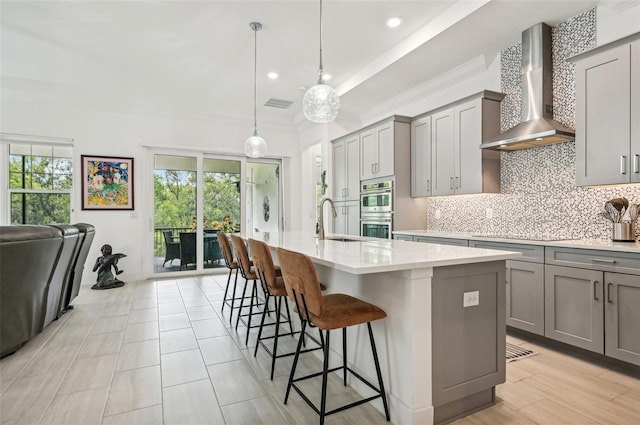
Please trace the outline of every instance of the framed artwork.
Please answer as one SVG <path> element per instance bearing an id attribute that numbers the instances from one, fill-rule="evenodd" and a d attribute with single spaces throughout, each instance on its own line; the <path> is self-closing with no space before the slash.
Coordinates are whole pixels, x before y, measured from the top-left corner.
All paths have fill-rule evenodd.
<path id="1" fill-rule="evenodd" d="M 81 155 L 82 169 L 82 210 L 134 210 L 133 158 Z"/>

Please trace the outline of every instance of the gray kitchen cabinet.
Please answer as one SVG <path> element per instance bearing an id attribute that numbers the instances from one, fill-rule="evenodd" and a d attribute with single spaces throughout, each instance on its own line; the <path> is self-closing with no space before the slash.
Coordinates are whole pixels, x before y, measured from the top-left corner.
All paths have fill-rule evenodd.
<path id="1" fill-rule="evenodd" d="M 506 322 L 508 326 L 544 336 L 545 331 L 544 266 L 544 246 L 477 240 L 471 240 L 468 246 L 480 248 L 521 252 L 524 256 L 518 260 L 509 260 L 505 263 L 507 267 L 506 294 Z"/>
<path id="2" fill-rule="evenodd" d="M 333 232 L 335 233 L 349 235 L 360 236 L 360 213 L 359 208 L 360 204 L 359 201 L 348 201 L 344 202 L 335 202 L 335 208 L 337 216 L 333 220 Z"/>
<path id="3" fill-rule="evenodd" d="M 452 107 L 432 114 L 432 134 L 431 141 L 432 145 L 431 168 L 431 175 L 432 179 L 431 190 L 431 195 L 445 195 L 454 193 L 453 179 L 455 155 L 454 122 L 454 111 Z"/>
<path id="4" fill-rule="evenodd" d="M 640 32 L 636 34 L 578 55 L 572 58 L 576 66 L 576 184 L 580 186 L 585 185 L 615 184 L 640 182 L 640 122 L 637 118 L 640 114 Z"/>
<path id="5" fill-rule="evenodd" d="M 333 188 L 332 192 L 334 201 L 359 200 L 360 190 L 359 186 L 360 182 L 359 170 L 360 152 L 360 137 L 358 133 L 335 141 L 332 144 L 333 174 Z"/>
<path id="6" fill-rule="evenodd" d="M 605 355 L 640 366 L 640 276 L 622 274 L 618 273 L 604 273 L 605 295 Z"/>
<path id="7" fill-rule="evenodd" d="M 361 146 L 360 179 L 365 180 L 380 177 L 392 176 L 394 173 L 394 121 L 389 121 L 361 133 Z"/>
<path id="8" fill-rule="evenodd" d="M 434 408 L 434 423 L 445 423 L 447 418 L 446 411 L 461 410 L 465 404 L 470 403 L 484 393 L 487 398 L 484 404 L 495 402 L 492 386 L 505 381 L 505 351 L 506 331 L 504 309 L 504 262 L 497 262 L 434 268 L 431 296 L 432 339 L 437 342 L 432 345 L 432 397 Z M 465 305 L 463 301 L 465 295 L 472 292 L 477 294 L 477 304 Z M 465 403 L 450 404 L 465 397 Z"/>
<path id="9" fill-rule="evenodd" d="M 431 195 L 431 116 L 426 116 L 412 121 L 411 126 L 411 196 L 416 197 L 428 196 Z"/>
<path id="10" fill-rule="evenodd" d="M 506 298 L 506 325 L 540 335 L 544 335 L 545 329 L 544 305 L 545 301 L 544 296 L 544 264 L 515 260 L 508 260 L 507 265 Z"/>
<path id="11" fill-rule="evenodd" d="M 414 241 L 418 242 L 427 243 L 431 243 L 438 244 L 456 246 L 460 246 L 469 247 L 469 241 L 465 239 L 449 238 L 440 237 L 422 236 L 414 236 Z"/>
<path id="12" fill-rule="evenodd" d="M 633 252 L 625 252 L 558 247 L 545 247 L 545 303 L 546 336 L 555 339 L 600 353 L 633 364 L 640 365 L 640 286 L 640 254 Z M 555 321 L 549 322 L 552 316 L 556 317 Z"/>
<path id="13" fill-rule="evenodd" d="M 604 291 L 603 272 L 593 270 L 551 265 L 545 265 L 545 336 L 552 339 L 598 353 L 604 354 Z"/>
<path id="14" fill-rule="evenodd" d="M 488 91 L 484 91 L 456 103 L 445 109 L 431 113 L 431 195 L 461 194 L 491 192 L 495 193 L 500 191 L 500 161 L 499 152 L 480 149 L 478 145 L 499 133 L 500 103 L 504 94 Z"/>

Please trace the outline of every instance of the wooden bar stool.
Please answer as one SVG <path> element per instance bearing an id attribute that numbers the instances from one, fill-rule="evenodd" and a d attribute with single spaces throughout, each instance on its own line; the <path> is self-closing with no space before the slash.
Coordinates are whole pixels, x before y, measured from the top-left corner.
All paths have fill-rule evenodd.
<path id="1" fill-rule="evenodd" d="M 230 315 L 229 322 L 231 325 L 235 299 L 236 300 L 240 299 L 235 297 L 239 265 L 234 259 L 233 255 L 227 235 L 222 232 L 218 232 L 218 241 L 222 252 L 225 265 L 229 269 L 229 273 L 224 295 L 221 312 L 222 311 L 223 313 L 225 305 L 229 305 L 231 310 Z M 227 297 L 231 280 L 233 270 L 235 270 L 235 276 L 232 295 L 230 298 Z"/>
<path id="2" fill-rule="evenodd" d="M 278 247 L 277 253 L 288 295 L 295 300 L 297 310 L 302 313 L 302 328 L 287 387 L 284 401 L 286 405 L 292 386 L 310 407 L 320 415 L 320 425 L 324 424 L 325 416 L 365 403 L 378 398 L 382 399 L 386 420 L 391 421 L 374 339 L 370 321 L 386 318 L 386 313 L 379 307 L 345 294 L 331 294 L 323 296 L 315 267 L 310 258 L 303 254 Z M 378 388 L 347 365 L 347 342 L 346 327 L 367 323 L 367 325 L 378 382 Z M 331 372 L 342 370 L 343 382 L 347 386 L 347 371 L 374 390 L 376 394 L 326 412 L 327 375 Z M 306 326 L 315 327 L 326 333 L 323 339 L 324 353 L 323 371 L 295 378 L 295 373 Z M 295 382 L 315 377 L 322 375 L 321 402 L 319 409 L 301 390 Z M 343 362 L 341 366 L 329 369 L 330 330 L 342 329 L 342 350 Z"/>
<path id="3" fill-rule="evenodd" d="M 251 324 L 253 315 L 262 314 L 257 308 L 263 303 L 259 302 L 256 282 L 258 278 L 252 263 L 249 258 L 245 241 L 240 237 L 234 234 L 230 235 L 235 255 L 241 274 L 245 280 L 245 284 L 240 302 L 239 311 L 236 320 L 235 328 L 236 330 L 242 317 L 247 317 L 247 321 L 242 320 L 247 327 L 247 331 L 245 343 L 248 345 L 250 329 L 260 326 Z M 242 313 L 245 298 L 250 298 L 249 309 L 249 313 Z M 254 282 L 253 283 L 250 297 L 246 297 L 246 291 L 250 281 Z M 256 311 L 254 313 L 254 307 L 256 307 Z"/>
<path id="4" fill-rule="evenodd" d="M 280 324 L 289 323 L 289 332 L 281 335 L 294 335 L 291 324 L 291 317 L 285 285 L 282 277 L 277 273 L 269 247 L 266 243 L 253 239 L 249 239 L 249 247 L 257 274 L 261 282 L 266 294 L 265 306 L 263 311 L 254 354 L 255 357 L 261 345 L 271 357 L 271 380 L 273 380 L 276 359 L 282 357 L 293 355 L 296 353 L 294 352 L 277 355 L 278 341 L 280 335 Z M 275 325 L 274 336 L 262 337 L 266 317 L 269 312 L 276 312 L 276 323 L 267 323 L 267 326 L 271 325 Z M 281 311 L 283 298 L 285 303 L 286 313 L 286 320 L 281 322 Z M 264 341 L 268 339 L 273 339 L 273 348 L 268 347 Z M 274 309 L 270 311 L 269 304 L 269 299 L 274 298 Z"/>

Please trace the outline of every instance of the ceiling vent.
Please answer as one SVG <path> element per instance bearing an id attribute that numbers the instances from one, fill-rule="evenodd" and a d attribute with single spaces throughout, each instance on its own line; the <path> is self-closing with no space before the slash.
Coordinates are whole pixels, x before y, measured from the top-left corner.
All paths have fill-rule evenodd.
<path id="1" fill-rule="evenodd" d="M 280 99 L 270 98 L 264 105 L 264 106 L 276 108 L 281 109 L 286 109 L 294 103 L 293 101 L 284 100 Z"/>

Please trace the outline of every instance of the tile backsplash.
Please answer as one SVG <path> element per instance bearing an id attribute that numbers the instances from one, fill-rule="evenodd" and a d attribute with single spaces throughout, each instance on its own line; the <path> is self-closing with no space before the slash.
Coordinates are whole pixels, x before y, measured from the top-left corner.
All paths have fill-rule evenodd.
<path id="1" fill-rule="evenodd" d="M 611 239 L 611 223 L 599 215 L 606 201 L 612 198 L 625 196 L 631 203 L 640 203 L 640 185 L 628 185 L 597 188 L 575 187 L 575 146 L 573 141 L 536 148 L 501 153 L 501 193 L 427 198 L 427 230 L 466 232 L 475 234 L 509 236 L 536 239 L 581 239 L 586 238 Z M 565 59 L 595 46 L 595 9 L 591 9 L 560 24 L 552 30 L 554 105 L 554 119 L 575 129 L 575 75 L 573 65 Z M 501 105 L 501 126 L 503 131 L 520 122 L 521 110 L 521 87 L 520 82 L 521 48 L 519 44 L 501 51 L 501 84 L 505 97 Z"/>

